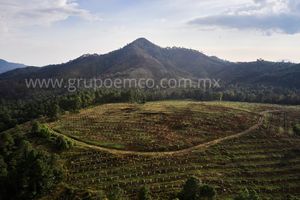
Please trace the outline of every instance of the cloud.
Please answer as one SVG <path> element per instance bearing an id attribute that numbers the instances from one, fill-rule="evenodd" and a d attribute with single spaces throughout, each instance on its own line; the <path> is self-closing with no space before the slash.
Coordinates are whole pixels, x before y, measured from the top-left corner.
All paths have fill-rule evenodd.
<path id="1" fill-rule="evenodd" d="M 87 10 L 81 9 L 76 1 L 72 0 L 27 0 L 26 2 L 23 0 L 12 0 L 8 1 L 4 0 L 0 0 L 0 30 L 7 30 L 15 28 L 26 27 L 36 25 L 41 26 L 50 25 L 55 22 L 65 20 L 72 16 L 76 16 L 86 20 L 99 20 L 100 18 L 92 14 Z"/>
<path id="2" fill-rule="evenodd" d="M 295 34 L 300 33 L 300 0 L 254 0 L 251 4 L 231 10 L 221 14 L 197 18 L 190 21 L 187 23 L 202 26 L 207 26 L 231 28 L 242 30 L 253 29 L 262 31 L 266 33 L 280 32 L 287 34 Z"/>

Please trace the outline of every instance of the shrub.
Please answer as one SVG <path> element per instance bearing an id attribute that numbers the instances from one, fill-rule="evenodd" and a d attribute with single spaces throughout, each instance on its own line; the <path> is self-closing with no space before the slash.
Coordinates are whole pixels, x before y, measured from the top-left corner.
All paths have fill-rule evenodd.
<path id="1" fill-rule="evenodd" d="M 62 136 L 54 134 L 46 125 L 43 125 L 38 122 L 34 122 L 32 126 L 31 132 L 36 136 L 42 138 L 46 139 L 47 141 L 48 142 L 54 145 L 55 145 L 56 148 L 60 150 L 65 150 L 70 149 L 73 145 L 73 143 L 69 140 Z"/>
<path id="2" fill-rule="evenodd" d="M 52 134 L 49 129 L 48 127 L 44 126 L 43 125 L 38 133 L 41 137 L 48 139 L 50 139 L 50 138 Z"/>
<path id="3" fill-rule="evenodd" d="M 198 196 L 201 198 L 199 199 L 204 198 L 210 200 L 214 199 L 215 195 L 216 197 L 216 193 L 215 189 L 211 186 L 207 185 L 201 185 L 199 188 L 199 192 Z"/>
<path id="4" fill-rule="evenodd" d="M 190 177 L 185 183 L 182 190 L 179 195 L 179 198 L 182 200 L 196 200 L 197 198 L 197 192 L 200 186 L 200 180 L 196 177 Z"/>
<path id="5" fill-rule="evenodd" d="M 34 122 L 33 122 L 32 126 L 31 133 L 39 137 L 43 138 L 50 139 L 50 138 L 52 134 L 47 126 L 43 125 L 36 121 Z"/>
<path id="6" fill-rule="evenodd" d="M 108 194 L 108 199 L 111 200 L 125 200 L 126 198 L 124 192 L 121 188 L 118 187 L 114 189 Z"/>
<path id="7" fill-rule="evenodd" d="M 56 140 L 55 141 L 56 146 L 61 150 L 65 150 L 69 149 L 73 146 L 72 142 L 62 136 L 57 136 Z"/>
<path id="8" fill-rule="evenodd" d="M 150 200 L 152 199 L 149 188 L 144 186 L 144 187 L 141 188 L 138 195 L 138 199 L 141 200 Z"/>
<path id="9" fill-rule="evenodd" d="M 236 200 L 259 200 L 260 198 L 256 191 L 254 190 L 250 190 L 246 189 L 242 191 L 233 199 Z"/>
<path id="10" fill-rule="evenodd" d="M 202 185 L 200 180 L 196 177 L 190 177 L 185 183 L 182 190 L 179 194 L 179 199 L 182 200 L 199 200 L 203 199 L 212 200 L 216 196 L 216 192 L 214 188 L 212 186 L 206 185 Z"/>
<path id="11" fill-rule="evenodd" d="M 36 133 L 40 132 L 40 129 L 41 125 L 38 121 L 34 121 L 32 124 L 31 133 L 35 134 Z"/>
<path id="12" fill-rule="evenodd" d="M 293 126 L 293 130 L 295 134 L 295 135 L 300 136 L 300 124 L 296 124 Z"/>

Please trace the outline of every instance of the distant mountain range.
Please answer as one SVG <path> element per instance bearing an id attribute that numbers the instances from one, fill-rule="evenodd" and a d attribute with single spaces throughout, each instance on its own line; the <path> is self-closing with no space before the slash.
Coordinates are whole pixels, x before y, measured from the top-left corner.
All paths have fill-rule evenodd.
<path id="1" fill-rule="evenodd" d="M 2 59 L 0 59 L 0 74 L 6 72 L 17 68 L 21 68 L 25 67 L 25 65 L 16 63 L 9 62 Z"/>
<path id="2" fill-rule="evenodd" d="M 214 57 L 208 56 L 198 51 L 189 49 L 173 47 L 171 48 L 163 48 L 156 45 L 144 38 L 140 38 L 120 49 L 103 55 L 93 54 L 87 54 L 63 64 L 44 66 L 46 67 L 29 67 L 13 70 L 0 75 L 0 96 L 7 93 L 5 87 L 10 86 L 10 90 L 15 93 L 20 90 L 20 85 L 24 90 L 25 78 L 92 78 L 96 77 L 123 78 L 151 78 L 155 79 L 166 78 L 220 78 L 223 84 L 252 85 L 262 85 L 300 89 L 300 64 L 296 64 L 287 62 L 270 62 L 262 60 L 258 60 L 254 62 L 231 62 Z"/>

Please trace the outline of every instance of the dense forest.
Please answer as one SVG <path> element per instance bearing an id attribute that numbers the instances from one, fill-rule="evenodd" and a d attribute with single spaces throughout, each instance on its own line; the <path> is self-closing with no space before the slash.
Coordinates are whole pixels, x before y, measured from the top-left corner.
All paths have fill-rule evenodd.
<path id="1" fill-rule="evenodd" d="M 62 179 L 63 175 L 62 167 L 58 162 L 58 155 L 50 153 L 46 151 L 36 149 L 18 129 L 16 132 L 10 133 L 6 133 L 0 134 L 0 199 L 34 199 L 47 192 Z"/>
<path id="2" fill-rule="evenodd" d="M 152 101 L 172 99 L 188 99 L 208 101 L 231 101 L 252 102 L 265 103 L 280 104 L 295 105 L 300 104 L 300 91 L 291 89 L 267 87 L 253 88 L 230 86 L 226 89 L 210 90 L 205 91 L 198 89 L 178 89 L 156 90 L 149 90 L 129 89 L 125 90 L 115 89 L 110 89 L 88 90 L 62 95 L 45 95 L 44 97 L 40 95 L 30 100 L 10 100 L 0 99 L 0 131 L 2 131 L 24 122 L 40 117 L 45 116 L 53 120 L 57 118 L 59 114 L 61 114 L 67 111 L 71 112 L 75 112 L 80 109 L 93 105 L 108 103 L 123 102 L 128 102 L 143 103 L 147 101 Z"/>

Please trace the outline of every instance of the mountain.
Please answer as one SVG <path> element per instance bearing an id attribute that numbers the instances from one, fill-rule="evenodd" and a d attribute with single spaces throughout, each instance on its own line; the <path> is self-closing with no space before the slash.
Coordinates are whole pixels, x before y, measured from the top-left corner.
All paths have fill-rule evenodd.
<path id="1" fill-rule="evenodd" d="M 227 80 L 228 83 L 244 85 L 264 85 L 269 86 L 291 88 L 295 88 L 300 89 L 300 79 L 297 77 L 300 77 L 300 64 L 296 64 L 287 62 L 271 62 L 262 60 L 258 60 L 254 62 L 248 62 L 238 63 L 225 70 L 221 71 L 218 75 L 222 80 Z"/>
<path id="2" fill-rule="evenodd" d="M 137 78 L 142 77 L 153 78 L 172 77 L 176 78 L 183 77 L 205 77 L 220 70 L 225 66 L 229 65 L 230 63 L 216 58 L 207 56 L 197 51 L 181 48 L 162 48 L 152 43 L 144 38 L 140 38 L 120 49 L 104 55 L 91 54 L 87 54 L 66 63 L 58 65 L 51 65 L 39 68 L 32 72 L 32 68 L 29 75 L 27 71 L 17 70 L 0 76 L 0 79 L 12 78 L 37 77 L 47 78 L 50 77 L 70 77 L 74 78 L 79 77 L 89 78 L 94 77 L 120 77 Z"/>
<path id="3" fill-rule="evenodd" d="M 8 62 L 2 59 L 0 59 L 0 74 L 5 72 L 18 68 L 22 68 L 26 66 L 22 64 Z"/>
<path id="4" fill-rule="evenodd" d="M 164 78 L 188 78 L 192 79 L 209 78 L 221 79 L 223 85 L 231 84 L 240 85 L 262 85 L 300 89 L 300 84 L 299 80 L 300 72 L 300 65 L 284 62 L 270 62 L 259 60 L 252 62 L 236 63 L 223 60 L 213 56 L 208 56 L 198 51 L 190 49 L 173 47 L 171 48 L 163 48 L 151 42 L 144 38 L 140 38 L 118 50 L 103 55 L 93 54 L 87 54 L 63 64 L 54 65 L 50 65 L 43 67 L 28 67 L 20 69 L 16 69 L 2 74 L 0 74 L 0 95 L 9 96 L 9 94 L 26 93 L 25 83 L 24 79 L 33 78 L 96 78 L 152 78 L 156 80 Z"/>

